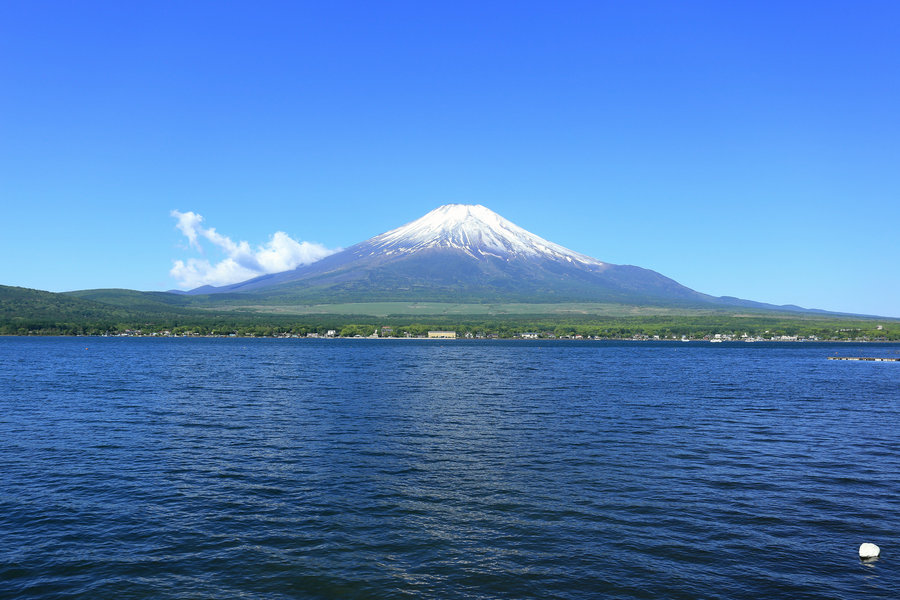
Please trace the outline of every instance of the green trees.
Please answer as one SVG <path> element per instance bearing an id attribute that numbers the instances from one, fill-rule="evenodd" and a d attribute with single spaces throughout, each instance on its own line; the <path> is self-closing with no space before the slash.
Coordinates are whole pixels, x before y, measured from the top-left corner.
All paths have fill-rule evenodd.
<path id="1" fill-rule="evenodd" d="M 342 337 L 354 337 L 358 336 L 363 337 L 367 337 L 373 334 L 375 330 L 375 326 L 366 324 L 349 324 L 339 329 L 339 335 Z"/>

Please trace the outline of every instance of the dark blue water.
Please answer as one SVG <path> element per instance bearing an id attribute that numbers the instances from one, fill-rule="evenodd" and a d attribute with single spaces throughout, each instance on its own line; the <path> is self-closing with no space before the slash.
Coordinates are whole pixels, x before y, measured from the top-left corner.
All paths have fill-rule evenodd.
<path id="1" fill-rule="evenodd" d="M 827 361 L 828 354 L 899 356 L 900 345 L 366 341 L 197 339 L 0 338 L 0 598 L 896 598 L 900 591 L 900 363 Z M 859 561 L 856 548 L 865 540 L 882 546 L 882 558 L 869 564 Z"/>

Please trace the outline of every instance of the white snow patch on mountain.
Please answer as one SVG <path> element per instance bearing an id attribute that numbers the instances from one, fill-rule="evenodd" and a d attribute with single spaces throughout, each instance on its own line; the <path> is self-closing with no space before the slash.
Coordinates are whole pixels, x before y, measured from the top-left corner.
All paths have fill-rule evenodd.
<path id="1" fill-rule="evenodd" d="M 398 252 L 407 253 L 430 248 L 452 248 L 461 250 L 475 257 L 489 254 L 506 258 L 514 257 L 531 258 L 539 257 L 602 267 L 603 262 L 553 243 L 529 232 L 481 205 L 448 204 L 433 210 L 417 220 L 373 238 L 369 241 L 377 252 L 390 253 Z"/>

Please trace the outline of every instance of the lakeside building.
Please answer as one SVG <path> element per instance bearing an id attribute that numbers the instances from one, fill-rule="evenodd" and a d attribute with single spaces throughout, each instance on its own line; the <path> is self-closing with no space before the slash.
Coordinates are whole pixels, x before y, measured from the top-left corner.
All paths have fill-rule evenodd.
<path id="1" fill-rule="evenodd" d="M 456 331 L 428 331 L 428 338 L 431 339 L 435 338 L 442 339 L 456 339 L 457 335 Z"/>

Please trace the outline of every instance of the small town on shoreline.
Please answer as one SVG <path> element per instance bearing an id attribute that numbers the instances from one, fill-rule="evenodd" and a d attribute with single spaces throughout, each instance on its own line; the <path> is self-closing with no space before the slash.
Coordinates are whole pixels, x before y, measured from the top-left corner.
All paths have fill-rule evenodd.
<path id="1" fill-rule="evenodd" d="M 269 332 L 249 331 L 224 333 L 204 331 L 188 328 L 167 329 L 159 331 L 145 331 L 138 329 L 92 334 L 78 334 L 79 337 L 151 337 L 174 338 L 264 338 L 287 339 L 348 339 L 393 340 L 409 339 L 426 340 L 565 340 L 679 342 L 702 341 L 713 343 L 732 342 L 882 342 L 896 341 L 884 336 L 860 335 L 860 329 L 838 329 L 834 337 L 825 337 L 817 335 L 790 335 L 765 332 L 761 335 L 722 333 L 698 335 L 650 335 L 641 333 L 629 335 L 586 335 L 578 333 L 558 333 L 554 331 L 496 332 L 474 331 L 465 328 L 461 332 L 453 329 L 428 330 L 423 333 L 413 333 L 405 329 L 397 330 L 389 326 L 378 327 L 366 336 L 359 332 L 360 326 L 352 326 L 341 329 L 328 329 L 301 333 L 289 331 L 273 331 Z M 884 332 L 883 325 L 876 325 L 876 331 Z"/>

